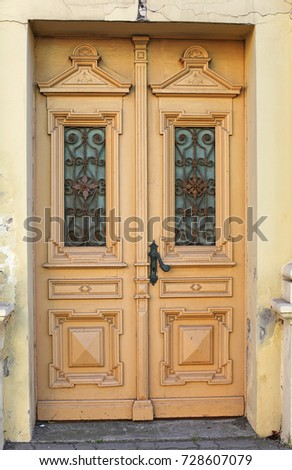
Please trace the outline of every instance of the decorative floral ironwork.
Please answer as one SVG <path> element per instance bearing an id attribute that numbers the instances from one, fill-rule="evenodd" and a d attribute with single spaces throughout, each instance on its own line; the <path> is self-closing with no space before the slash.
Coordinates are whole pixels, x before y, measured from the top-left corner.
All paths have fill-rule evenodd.
<path id="1" fill-rule="evenodd" d="M 104 180 L 99 180 L 99 182 L 93 180 L 85 175 L 83 175 L 82 178 L 78 179 L 76 183 L 75 181 L 71 186 L 73 190 L 76 195 L 82 195 L 85 201 L 86 201 L 88 197 L 92 195 L 96 191 L 100 193 L 105 194 L 105 184 Z"/>
<path id="2" fill-rule="evenodd" d="M 65 190 L 64 202 L 65 212 L 65 246 L 105 246 L 105 223 L 103 219 L 105 215 L 106 208 L 105 151 L 105 128 L 73 127 L 65 127 L 64 144 L 64 168 Z"/>
<path id="3" fill-rule="evenodd" d="M 175 129 L 175 211 L 178 222 L 176 226 L 176 245 L 215 245 L 215 128 L 207 128 L 183 127 Z"/>

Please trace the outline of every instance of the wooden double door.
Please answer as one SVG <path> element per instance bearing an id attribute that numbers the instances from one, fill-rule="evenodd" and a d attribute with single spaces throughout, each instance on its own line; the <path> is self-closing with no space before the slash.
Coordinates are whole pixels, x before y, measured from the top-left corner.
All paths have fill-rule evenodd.
<path id="1" fill-rule="evenodd" d="M 131 38 L 96 39 L 88 40 L 39 38 L 36 49 L 36 71 L 38 85 L 36 95 L 36 151 L 35 206 L 42 234 L 35 242 L 36 276 L 36 345 L 38 420 L 115 419 L 149 420 L 154 418 L 244 415 L 245 339 L 244 175 L 245 171 L 244 109 L 244 45 L 239 41 L 206 41 L 136 37 Z"/>

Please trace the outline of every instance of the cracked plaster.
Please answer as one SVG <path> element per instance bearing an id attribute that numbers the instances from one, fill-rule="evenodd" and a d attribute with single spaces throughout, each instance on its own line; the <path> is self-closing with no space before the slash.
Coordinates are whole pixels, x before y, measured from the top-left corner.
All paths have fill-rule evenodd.
<path id="1" fill-rule="evenodd" d="M 281 3 L 273 1 L 268 2 L 259 0 L 252 0 L 244 2 L 236 2 L 228 0 L 215 1 L 200 1 L 186 2 L 182 4 L 177 0 L 162 1 L 148 0 L 149 20 L 156 20 L 155 15 L 159 14 L 160 16 L 169 21 L 210 21 L 219 22 L 223 17 L 225 21 L 231 21 L 248 20 L 257 23 L 262 19 L 271 16 L 291 14 L 292 2 L 284 0 Z"/>
<path id="2" fill-rule="evenodd" d="M 147 0 L 148 21 L 188 21 L 236 23 L 257 23 L 265 21 L 276 15 L 292 15 L 292 1 L 288 0 L 243 0 L 196 0 L 183 2 L 179 0 Z M 91 20 L 136 21 L 138 8 L 138 0 L 50 0 L 50 2 L 39 2 L 39 0 L 28 0 L 24 3 L 17 0 L 2 0 L 0 4 L 0 12 L 1 22 L 8 21 L 14 21 L 24 25 L 29 19 L 66 20 Z"/>

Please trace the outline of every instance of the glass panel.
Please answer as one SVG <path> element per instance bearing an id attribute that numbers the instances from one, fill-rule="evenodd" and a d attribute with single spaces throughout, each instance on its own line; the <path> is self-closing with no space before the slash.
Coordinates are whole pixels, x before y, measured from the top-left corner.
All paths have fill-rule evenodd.
<path id="1" fill-rule="evenodd" d="M 180 128 L 175 128 L 175 212 L 177 221 L 175 243 L 177 245 L 215 245 L 215 128 L 188 127 Z"/>
<path id="2" fill-rule="evenodd" d="M 104 246 L 106 242 L 105 237 L 105 221 L 104 219 L 106 207 L 105 150 L 105 128 L 78 127 L 65 127 L 64 131 L 64 168 L 65 190 L 64 202 L 65 224 L 65 246 Z"/>

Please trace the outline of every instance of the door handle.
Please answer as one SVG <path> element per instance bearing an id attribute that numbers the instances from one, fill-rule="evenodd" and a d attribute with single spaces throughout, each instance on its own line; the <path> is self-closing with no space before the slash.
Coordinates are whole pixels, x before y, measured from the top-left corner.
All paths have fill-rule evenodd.
<path id="1" fill-rule="evenodd" d="M 159 263 L 160 267 L 164 272 L 168 272 L 170 270 L 170 266 L 166 264 L 164 264 L 158 251 L 158 246 L 155 242 L 154 239 L 150 246 L 150 250 L 148 254 L 150 258 L 150 270 L 149 279 L 152 285 L 155 285 L 158 279 L 157 270 L 157 260 Z"/>

